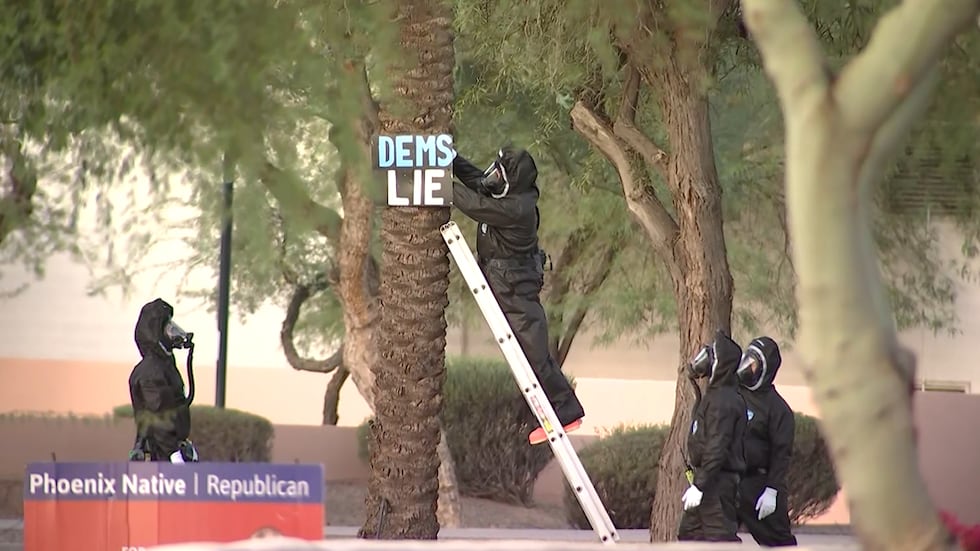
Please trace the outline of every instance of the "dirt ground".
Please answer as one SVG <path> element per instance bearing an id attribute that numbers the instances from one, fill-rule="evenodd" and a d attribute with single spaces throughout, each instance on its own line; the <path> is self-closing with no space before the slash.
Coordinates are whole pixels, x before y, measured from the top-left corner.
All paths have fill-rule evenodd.
<path id="1" fill-rule="evenodd" d="M 551 506 L 538 506 L 531 508 L 515 505 L 509 505 L 482 499 L 462 497 L 461 502 L 462 528 L 541 528 L 550 529 L 569 528 L 562 508 Z M 333 482 L 328 484 L 325 503 L 326 524 L 336 526 L 360 526 L 365 518 L 364 502 L 367 488 L 362 484 Z"/>

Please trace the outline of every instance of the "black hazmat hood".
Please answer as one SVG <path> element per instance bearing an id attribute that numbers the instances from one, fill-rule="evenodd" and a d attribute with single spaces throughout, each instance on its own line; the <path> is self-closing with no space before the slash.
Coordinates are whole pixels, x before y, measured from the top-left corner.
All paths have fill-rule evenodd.
<path id="1" fill-rule="evenodd" d="M 141 355 L 145 358 L 151 351 L 161 355 L 167 355 L 160 343 L 163 339 L 164 327 L 172 319 L 174 311 L 172 306 L 160 298 L 156 298 L 142 307 L 135 328 L 135 341 Z"/>
<path id="2" fill-rule="evenodd" d="M 738 381 L 736 373 L 741 359 L 742 353 L 742 348 L 723 331 L 717 331 L 713 345 L 716 362 L 709 383 L 709 388 L 715 387 L 730 386 L 734 387 L 738 385 Z"/>
<path id="3" fill-rule="evenodd" d="M 753 339 L 750 343 L 748 347 L 757 349 L 761 352 L 765 362 L 764 365 L 763 380 L 759 387 L 760 390 L 772 386 L 777 373 L 781 365 L 781 354 L 777 343 L 770 337 L 764 336 Z"/>
<path id="4" fill-rule="evenodd" d="M 532 156 L 524 149 L 509 146 L 505 146 L 499 150 L 498 161 L 506 172 L 510 189 L 509 193 L 523 193 L 532 190 L 537 190 L 536 180 L 538 172 Z"/>

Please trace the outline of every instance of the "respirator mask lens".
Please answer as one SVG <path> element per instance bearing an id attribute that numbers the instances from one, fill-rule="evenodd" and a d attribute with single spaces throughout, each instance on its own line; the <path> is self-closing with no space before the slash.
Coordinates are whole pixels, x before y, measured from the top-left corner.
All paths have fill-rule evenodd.
<path id="1" fill-rule="evenodd" d="M 761 352 L 751 347 L 743 356 L 738 367 L 737 374 L 740 384 L 751 389 L 758 386 L 765 376 L 766 366 L 765 360 Z"/>
<path id="2" fill-rule="evenodd" d="M 703 346 L 691 361 L 688 366 L 688 376 L 697 379 L 710 376 L 712 366 L 715 360 L 713 347 L 707 346 Z"/>
<path id="3" fill-rule="evenodd" d="M 192 343 L 193 333 L 189 333 L 184 330 L 172 320 L 164 326 L 164 336 L 170 343 L 173 348 L 177 349 L 190 347 Z"/>
<path id="4" fill-rule="evenodd" d="M 505 169 L 500 161 L 500 156 L 503 152 L 498 152 L 498 158 L 485 170 L 483 179 L 480 183 L 480 187 L 485 194 L 498 199 L 506 196 L 509 190 L 509 180 Z"/>

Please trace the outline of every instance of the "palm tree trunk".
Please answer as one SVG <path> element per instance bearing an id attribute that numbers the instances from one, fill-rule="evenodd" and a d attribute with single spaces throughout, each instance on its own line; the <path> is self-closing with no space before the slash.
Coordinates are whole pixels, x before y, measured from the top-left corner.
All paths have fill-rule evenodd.
<path id="1" fill-rule="evenodd" d="M 380 360 L 375 367 L 375 422 L 373 428 L 372 464 L 373 476 L 368 503 L 372 505 L 360 536 L 384 539 L 436 539 L 439 529 L 438 520 L 440 415 L 445 374 L 446 318 L 449 260 L 439 228 L 449 220 L 449 208 L 386 208 L 382 214 L 381 311 Z M 381 120 L 383 133 L 451 133 L 454 59 L 451 6 L 440 0 L 401 0 L 397 6 L 401 52 L 406 52 L 405 59 L 388 73 L 394 79 L 394 102 L 382 102 Z"/>

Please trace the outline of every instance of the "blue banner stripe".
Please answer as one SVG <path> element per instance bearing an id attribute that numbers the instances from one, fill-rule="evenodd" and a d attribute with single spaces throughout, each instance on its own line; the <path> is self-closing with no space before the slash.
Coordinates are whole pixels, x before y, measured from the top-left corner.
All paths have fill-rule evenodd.
<path id="1" fill-rule="evenodd" d="M 324 477 L 322 464 L 215 463 L 207 462 L 178 464 L 147 462 L 67 463 L 45 462 L 28 464 L 24 484 L 24 501 L 57 500 L 88 500 L 192 501 L 213 502 L 287 503 L 323 503 Z"/>

